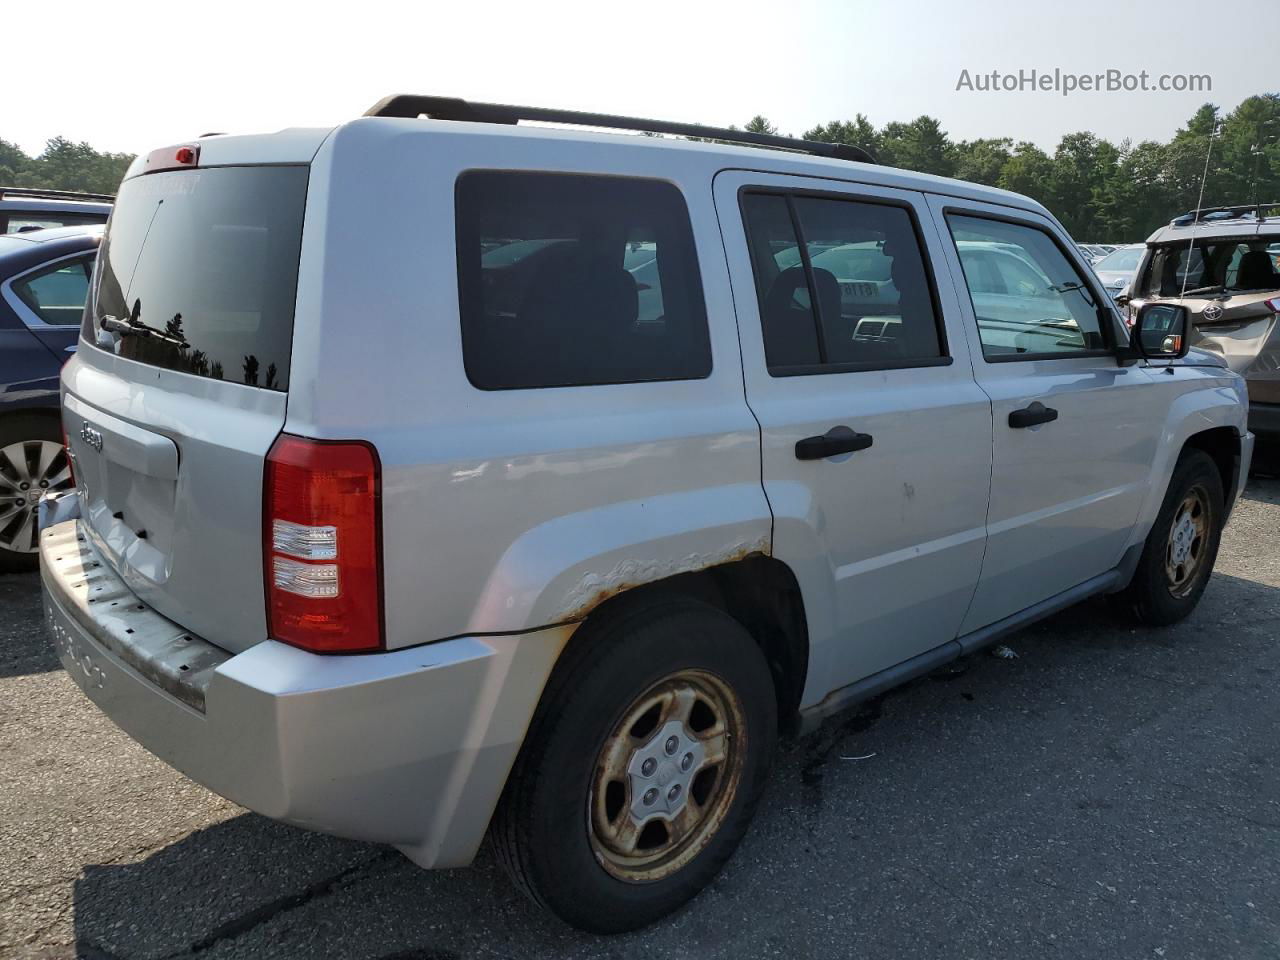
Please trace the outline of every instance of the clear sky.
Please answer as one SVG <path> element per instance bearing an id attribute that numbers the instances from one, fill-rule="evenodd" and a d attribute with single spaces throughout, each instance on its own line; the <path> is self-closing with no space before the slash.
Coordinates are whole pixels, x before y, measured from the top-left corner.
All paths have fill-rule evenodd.
<path id="1" fill-rule="evenodd" d="M 1113 140 L 1168 137 L 1206 100 L 1230 109 L 1246 96 L 1280 88 L 1274 60 L 1280 29 L 1279 0 L 1125 2 L 1121 0 L 836 0 L 585 2 L 578 0 L 423 0 L 154 2 L 150 0 L 7 0 L 1 6 L 8 54 L 0 91 L 0 135 L 34 154 L 55 134 L 113 151 L 139 152 L 209 131 L 250 132 L 342 122 L 391 92 L 426 93 L 729 125 L 763 112 L 787 134 L 862 111 L 878 125 L 927 113 L 937 117 L 955 139 L 1007 135 L 1051 148 L 1064 133 L 1086 128 Z M 1034 70 L 1084 74 L 1105 71 L 1211 74 L 1212 92 L 980 93 L 955 89 L 962 72 Z"/>

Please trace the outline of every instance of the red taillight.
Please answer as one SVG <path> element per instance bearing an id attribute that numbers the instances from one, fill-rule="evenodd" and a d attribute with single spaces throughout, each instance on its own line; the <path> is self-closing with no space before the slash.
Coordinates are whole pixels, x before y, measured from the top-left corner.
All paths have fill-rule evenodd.
<path id="1" fill-rule="evenodd" d="M 1265 303 L 1273 313 L 1280 314 L 1280 297 L 1268 299 Z"/>
<path id="2" fill-rule="evenodd" d="M 175 160 L 178 164 L 187 165 L 193 164 L 196 159 L 196 153 L 193 148 L 184 146 L 179 148 L 176 152 L 175 156 Z"/>
<path id="3" fill-rule="evenodd" d="M 274 442 L 266 461 L 264 511 L 264 564 L 269 636 L 313 652 L 346 653 L 383 649 L 380 507 L 380 464 L 374 447 L 361 441 L 319 441 L 283 434 Z"/>

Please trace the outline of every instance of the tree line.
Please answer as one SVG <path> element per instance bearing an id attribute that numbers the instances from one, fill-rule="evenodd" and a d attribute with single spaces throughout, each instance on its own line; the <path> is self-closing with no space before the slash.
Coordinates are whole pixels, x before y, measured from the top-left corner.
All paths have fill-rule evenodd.
<path id="1" fill-rule="evenodd" d="M 24 187 L 66 190 L 106 194 L 114 194 L 134 156 L 126 153 L 101 153 L 85 142 L 75 143 L 62 137 L 56 137 L 48 141 L 43 152 L 33 158 L 14 144 L 0 138 L 0 187 Z"/>
<path id="2" fill-rule="evenodd" d="M 909 122 L 892 122 L 878 129 L 860 112 L 851 120 L 830 122 L 802 132 L 806 139 L 855 145 L 871 151 L 882 164 L 981 183 L 1029 195 L 1051 210 L 1078 241 L 1139 242 L 1173 217 L 1197 207 L 1204 178 L 1204 206 L 1280 201 L 1280 94 L 1265 94 L 1248 98 L 1225 115 L 1213 104 L 1202 105 L 1170 140 L 1113 143 L 1084 131 L 1065 135 L 1051 154 L 1026 141 L 1003 138 L 952 141 L 938 120 L 925 114 Z M 753 132 L 778 133 L 766 117 L 757 115 L 745 128 Z"/>
<path id="3" fill-rule="evenodd" d="M 1214 104 L 1203 104 L 1167 142 L 1148 140 L 1115 144 L 1086 131 L 1065 135 L 1051 154 L 1030 142 L 1003 137 L 953 141 L 936 118 L 924 115 L 908 122 L 892 122 L 878 129 L 862 114 L 812 127 L 801 135 L 807 139 L 850 144 L 870 150 L 882 164 L 987 184 L 1029 195 L 1049 207 L 1077 240 L 1124 242 L 1140 240 L 1173 217 L 1196 207 L 1204 178 L 1204 206 L 1280 200 L 1280 93 L 1251 96 L 1225 115 Z M 121 153 L 99 153 L 89 145 L 57 137 L 35 158 L 0 138 L 0 186 L 23 186 L 114 193 L 133 156 Z M 776 126 L 759 114 L 745 126 L 753 132 L 778 133 Z"/>

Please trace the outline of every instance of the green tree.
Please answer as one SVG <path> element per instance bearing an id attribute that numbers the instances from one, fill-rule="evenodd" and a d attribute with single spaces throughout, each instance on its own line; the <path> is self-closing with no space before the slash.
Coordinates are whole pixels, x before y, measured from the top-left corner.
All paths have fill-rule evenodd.
<path id="1" fill-rule="evenodd" d="M 938 120 L 925 114 L 908 123 L 895 122 L 887 124 L 881 134 L 880 162 L 899 167 L 944 176 L 953 176 L 955 169 L 955 149 Z"/>
<path id="2" fill-rule="evenodd" d="M 1006 138 L 995 138 L 961 142 L 954 147 L 956 160 L 954 174 L 957 178 L 990 186 L 998 186 L 1002 172 L 1012 155 L 1013 140 Z"/>
<path id="3" fill-rule="evenodd" d="M 878 156 L 880 145 L 880 137 L 874 126 L 864 114 L 858 113 L 852 121 L 834 121 L 814 127 L 804 132 L 803 137 L 809 140 L 842 144 L 859 147 L 870 152 L 874 156 Z"/>
<path id="4" fill-rule="evenodd" d="M 779 129 L 773 124 L 763 115 L 757 114 L 748 122 L 745 128 L 746 132 L 770 135 L 777 135 Z"/>

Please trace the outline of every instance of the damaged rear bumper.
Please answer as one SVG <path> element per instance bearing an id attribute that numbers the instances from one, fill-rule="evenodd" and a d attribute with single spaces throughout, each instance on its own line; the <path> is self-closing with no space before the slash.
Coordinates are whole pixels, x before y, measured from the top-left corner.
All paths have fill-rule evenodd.
<path id="1" fill-rule="evenodd" d="M 393 844 L 422 866 L 439 867 L 468 864 L 482 839 L 546 679 L 572 628 L 552 628 L 518 636 L 465 637 L 392 652 L 354 656 L 319 656 L 268 639 L 234 655 L 196 637 L 143 604 L 101 560 L 72 518 L 41 530 L 40 547 L 45 613 L 53 642 L 68 674 L 117 725 L 154 754 L 210 789 L 256 812 L 296 825 L 355 839 Z"/>

